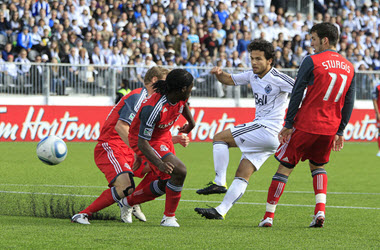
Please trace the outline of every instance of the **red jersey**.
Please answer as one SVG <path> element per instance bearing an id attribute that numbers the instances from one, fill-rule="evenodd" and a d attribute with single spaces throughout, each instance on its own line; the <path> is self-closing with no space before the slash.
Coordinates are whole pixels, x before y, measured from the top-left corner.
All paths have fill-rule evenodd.
<path id="1" fill-rule="evenodd" d="M 100 135 L 98 139 L 99 142 L 109 142 L 115 144 L 125 145 L 127 147 L 115 129 L 115 126 L 118 120 L 121 120 L 131 124 L 135 116 L 139 109 L 142 102 L 147 96 L 147 92 L 146 88 L 139 88 L 132 91 L 121 99 L 113 108 L 109 114 L 102 128 Z"/>
<path id="2" fill-rule="evenodd" d="M 130 127 L 129 140 L 131 147 L 135 146 L 137 145 L 138 137 L 151 141 L 164 141 L 171 140 L 171 135 L 170 130 L 179 117 L 182 113 L 186 104 L 186 101 L 179 101 L 178 103 L 174 104 L 169 103 L 165 95 L 162 95 L 158 93 L 155 93 L 143 101 L 141 107 L 132 123 Z"/>
<path id="3" fill-rule="evenodd" d="M 299 69 L 296 80 L 285 121 L 286 121 L 285 127 L 290 128 L 293 126 L 297 129 L 308 133 L 326 135 L 342 134 L 351 114 L 355 95 L 354 90 L 354 84 L 351 84 L 354 76 L 354 68 L 351 63 L 335 51 L 327 50 L 322 52 L 306 57 L 302 63 Z M 306 94 L 303 100 L 302 99 L 303 95 L 306 86 L 307 88 Z M 301 100 L 303 105 L 299 108 Z"/>

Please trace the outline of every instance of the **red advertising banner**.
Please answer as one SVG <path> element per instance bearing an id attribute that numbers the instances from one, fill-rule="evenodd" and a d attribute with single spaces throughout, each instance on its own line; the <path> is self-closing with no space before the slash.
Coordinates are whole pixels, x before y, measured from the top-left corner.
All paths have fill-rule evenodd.
<path id="1" fill-rule="evenodd" d="M 76 106 L 42 106 L 6 105 L 0 107 L 0 141 L 38 141 L 50 134 L 54 134 L 62 138 L 66 141 L 96 141 L 99 136 L 102 126 L 106 118 L 112 107 Z M 192 113 L 196 122 L 196 126 L 189 135 L 192 141 L 212 141 L 213 136 L 219 132 L 241 123 L 253 121 L 255 108 L 196 108 L 191 108 Z M 345 139 L 349 141 L 371 141 L 375 140 L 377 133 L 376 123 L 374 111 L 370 109 L 355 109 L 345 131 Z M 182 116 L 172 128 L 172 133 L 177 134 L 177 129 L 184 124 L 185 120 Z"/>

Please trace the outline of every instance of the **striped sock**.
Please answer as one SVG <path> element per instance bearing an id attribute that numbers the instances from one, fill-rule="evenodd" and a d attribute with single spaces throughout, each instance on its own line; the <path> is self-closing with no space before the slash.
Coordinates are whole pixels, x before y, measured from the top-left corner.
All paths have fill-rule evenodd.
<path id="1" fill-rule="evenodd" d="M 108 189 L 104 191 L 103 192 L 94 202 L 85 209 L 79 213 L 85 213 L 89 215 L 90 216 L 94 213 L 103 209 L 107 207 L 120 200 L 120 198 L 116 191 L 116 188 L 114 187 L 110 188 L 112 189 Z"/>
<path id="2" fill-rule="evenodd" d="M 127 197 L 123 199 L 123 203 L 132 206 L 156 199 L 158 197 L 166 193 L 165 192 L 165 191 L 160 189 L 158 185 L 158 180 L 156 180 L 152 182 L 148 184 L 147 184 L 142 188 L 133 192 L 132 194 Z"/>
<path id="3" fill-rule="evenodd" d="M 322 211 L 325 212 L 326 197 L 327 191 L 327 185 L 328 181 L 326 169 L 320 168 L 312 171 L 313 182 L 313 186 L 315 194 L 316 204 L 314 214 L 318 214 L 318 211 Z"/>
<path id="4" fill-rule="evenodd" d="M 264 219 L 268 217 L 273 218 L 274 218 L 274 215 L 277 204 L 283 192 L 288 179 L 288 176 L 283 175 L 278 173 L 277 173 L 273 176 L 271 184 L 268 191 L 267 201 L 266 208 L 266 212 L 264 216 Z"/>

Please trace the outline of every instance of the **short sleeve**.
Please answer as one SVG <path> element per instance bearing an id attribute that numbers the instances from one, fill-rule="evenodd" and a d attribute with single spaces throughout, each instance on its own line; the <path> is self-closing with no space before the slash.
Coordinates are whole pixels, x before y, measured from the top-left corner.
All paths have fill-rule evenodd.
<path id="1" fill-rule="evenodd" d="M 246 85 L 250 84 L 250 80 L 253 74 L 253 72 L 252 71 L 248 71 L 246 72 L 245 72 L 237 74 L 231 74 L 232 80 L 234 81 L 235 85 Z"/>
<path id="2" fill-rule="evenodd" d="M 139 119 L 140 117 L 140 124 L 139 137 L 144 139 L 146 140 L 150 140 L 153 134 L 154 129 L 155 125 L 160 119 L 160 112 L 157 112 L 157 111 L 156 107 L 150 106 L 145 106 L 141 108 Z"/>
<path id="3" fill-rule="evenodd" d="M 130 97 L 124 100 L 124 104 L 125 103 L 119 112 L 119 120 L 121 120 L 128 123 L 129 124 L 131 124 L 136 114 L 136 113 L 134 110 L 134 104 L 135 102 L 133 96 Z"/>

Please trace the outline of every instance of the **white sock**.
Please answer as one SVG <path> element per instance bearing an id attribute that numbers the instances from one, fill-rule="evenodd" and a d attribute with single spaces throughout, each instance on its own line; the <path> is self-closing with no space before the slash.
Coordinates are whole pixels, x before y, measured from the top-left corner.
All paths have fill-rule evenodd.
<path id="1" fill-rule="evenodd" d="M 236 202 L 241 198 L 245 191 L 247 187 L 248 183 L 248 181 L 243 178 L 239 177 L 235 177 L 224 198 L 222 202 L 216 209 L 218 213 L 224 216 L 229 210 L 233 205 Z"/>
<path id="2" fill-rule="evenodd" d="M 229 154 L 228 145 L 224 142 L 214 142 L 213 147 L 213 151 L 214 167 L 216 175 L 214 181 L 217 185 L 221 186 L 225 186 L 226 184 L 226 174 L 229 161 Z"/>

